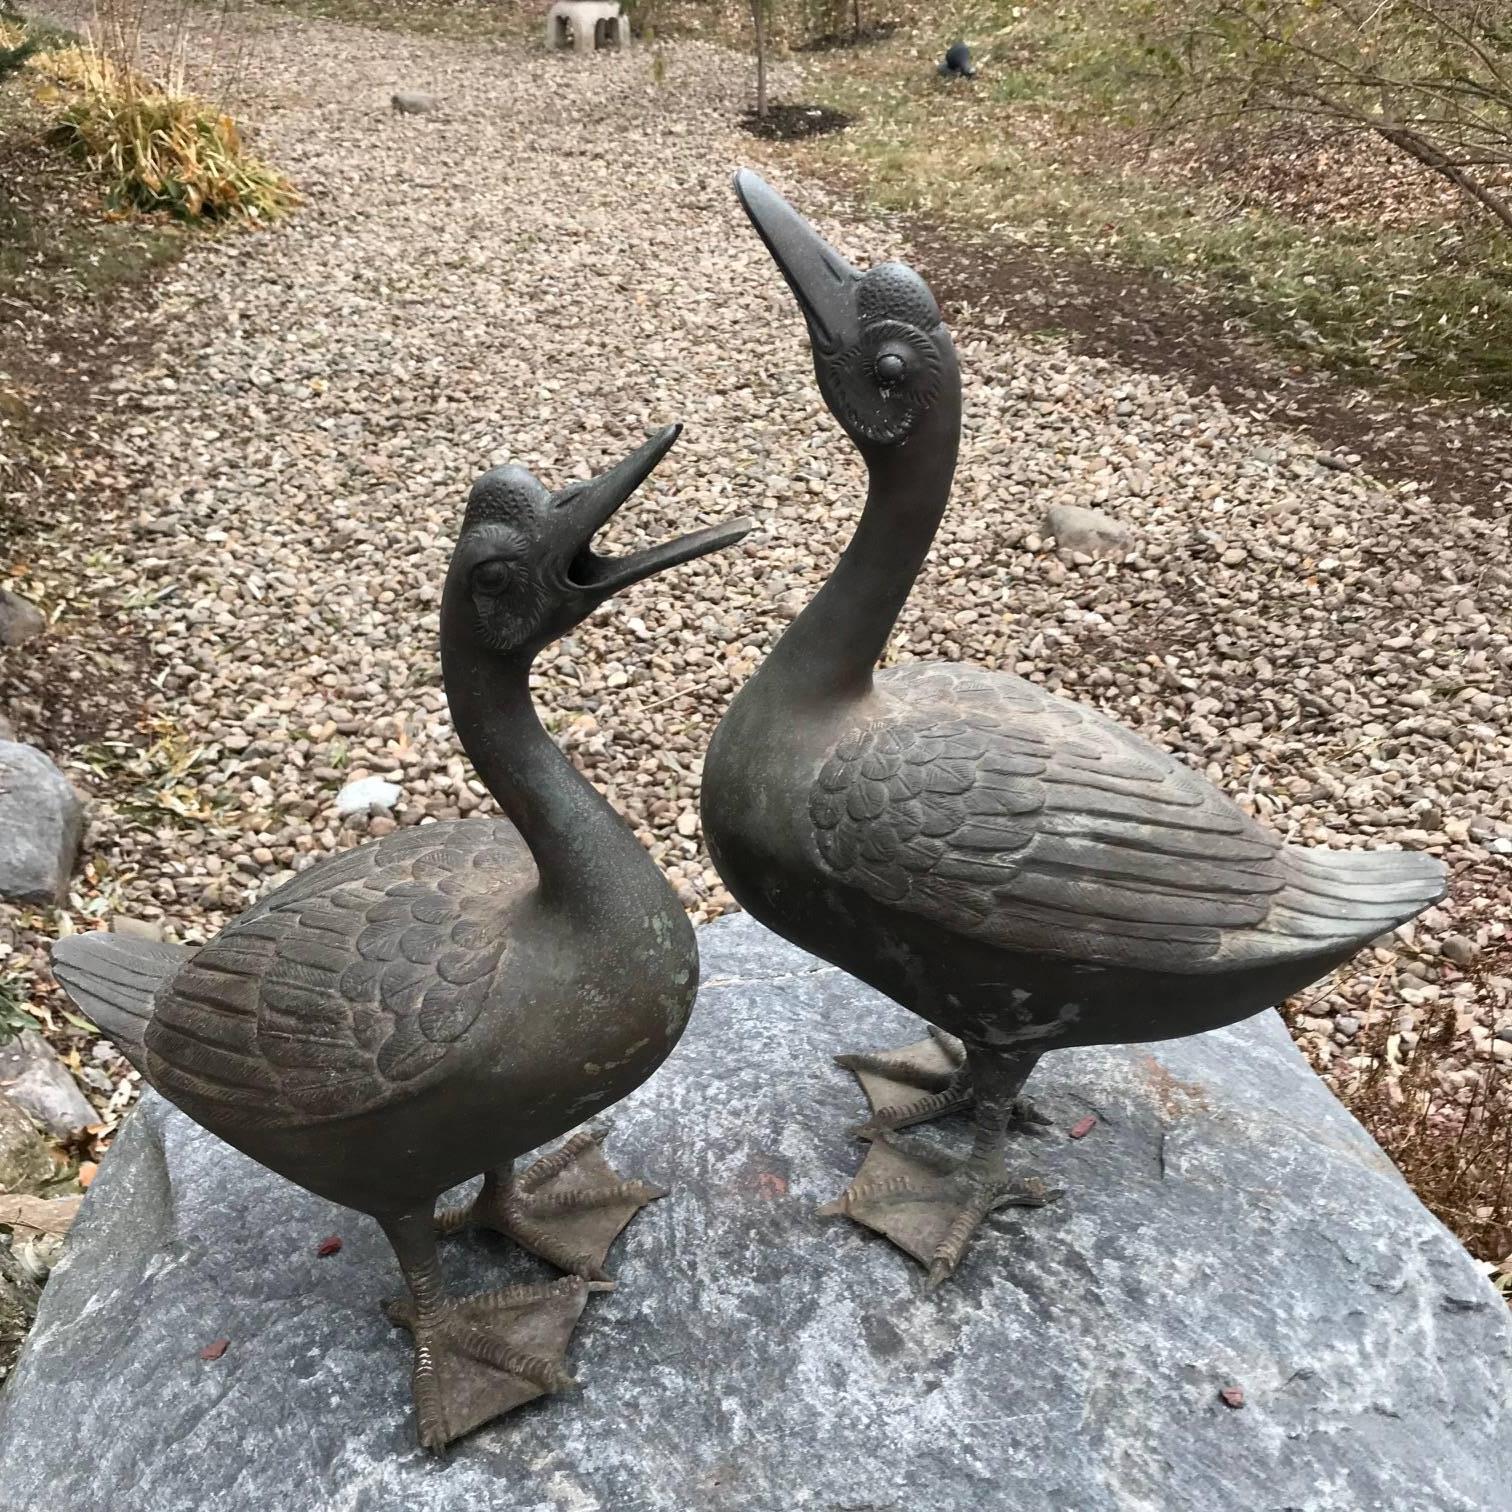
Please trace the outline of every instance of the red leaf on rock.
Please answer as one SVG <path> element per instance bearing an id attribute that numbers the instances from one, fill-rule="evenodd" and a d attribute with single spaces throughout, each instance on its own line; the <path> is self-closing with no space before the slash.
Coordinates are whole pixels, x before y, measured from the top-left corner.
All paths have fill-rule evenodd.
<path id="1" fill-rule="evenodd" d="M 1228 1407 L 1234 1409 L 1239 1409 L 1245 1406 L 1245 1393 L 1242 1386 L 1234 1385 L 1222 1388 L 1219 1393 L 1220 1400 Z"/>
<path id="2" fill-rule="evenodd" d="M 316 1255 L 323 1258 L 336 1254 L 342 1249 L 343 1241 L 338 1235 L 331 1235 L 320 1241 L 316 1248 Z"/>
<path id="3" fill-rule="evenodd" d="M 200 1359 L 208 1361 L 219 1360 L 227 1351 L 230 1341 L 226 1338 L 220 1338 L 204 1347 L 200 1353 Z"/>
<path id="4" fill-rule="evenodd" d="M 1096 1126 L 1098 1121 L 1094 1115 L 1087 1115 L 1069 1129 L 1069 1137 L 1078 1140 L 1087 1136 Z"/>

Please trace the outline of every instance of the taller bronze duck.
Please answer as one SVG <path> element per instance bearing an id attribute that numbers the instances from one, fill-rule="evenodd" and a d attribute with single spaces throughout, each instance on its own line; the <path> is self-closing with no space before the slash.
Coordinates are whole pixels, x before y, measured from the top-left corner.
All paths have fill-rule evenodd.
<path id="1" fill-rule="evenodd" d="M 379 1220 L 408 1282 L 410 1298 L 389 1312 L 414 1333 L 413 1387 L 421 1445 L 434 1449 L 512 1406 L 569 1383 L 560 1358 L 613 1238 L 656 1190 L 613 1175 L 588 1132 L 515 1177 L 514 1160 L 612 1105 L 646 1080 L 680 1039 L 698 987 L 694 931 L 670 886 L 624 822 L 553 743 L 534 712 L 528 681 L 534 658 L 623 586 L 741 539 L 750 522 L 719 526 L 618 559 L 594 552 L 591 539 L 666 454 L 678 431 L 667 428 L 605 474 L 552 495 L 522 467 L 498 467 L 474 484 L 445 582 L 440 615 L 443 681 L 458 738 L 505 815 L 411 827 L 316 864 L 254 905 L 198 950 L 96 932 L 59 940 L 52 955 L 57 979 L 153 1086 L 200 1124 L 291 1181 Z M 471 1219 L 502 1232 L 575 1278 L 454 1301 L 446 1296 L 436 1238 Z M 438 1196 L 483 1170 L 484 1186 L 468 1212 L 435 1213 Z"/>
<path id="2" fill-rule="evenodd" d="M 927 284 L 899 262 L 858 273 L 754 173 L 736 177 L 739 199 L 802 307 L 822 398 L 864 458 L 870 485 L 858 528 L 832 574 L 731 704 L 706 754 L 702 824 L 717 869 L 739 903 L 775 931 L 869 983 L 943 1032 L 903 1056 L 848 1056 L 878 1110 L 861 1132 L 877 1139 L 859 1180 L 833 1207 L 891 1236 L 942 1280 L 956 1268 L 982 1218 L 1000 1204 L 1045 1201 L 1044 1187 L 1011 1178 L 1004 1153 L 1010 1130 L 1035 1120 L 1019 1093 L 1040 1055 L 1065 1046 L 1158 1040 L 1225 1026 L 1281 1001 L 1444 894 L 1444 867 L 1428 854 L 1304 850 L 1285 844 L 1180 761 L 1097 713 L 1008 674 L 946 663 L 875 668 L 948 505 L 961 427 L 961 385 L 954 347 Z M 888 1131 L 966 1106 L 974 1109 L 974 1150 L 961 1168 L 947 1171 L 891 1142 Z"/>

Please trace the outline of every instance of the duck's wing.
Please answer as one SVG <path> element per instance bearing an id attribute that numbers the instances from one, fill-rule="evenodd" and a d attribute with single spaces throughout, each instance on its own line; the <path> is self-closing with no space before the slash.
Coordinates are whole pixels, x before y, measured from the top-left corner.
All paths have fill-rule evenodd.
<path id="1" fill-rule="evenodd" d="M 507 906 L 534 882 L 534 866 L 516 832 L 505 822 L 476 819 L 405 830 L 312 867 L 237 918 L 178 971 L 157 997 L 144 1036 L 146 1077 L 166 1095 L 212 1129 L 286 1125 L 361 1114 L 408 1096 L 454 1065 L 507 957 Z"/>
<path id="2" fill-rule="evenodd" d="M 1358 857 L 1362 868 L 1318 864 L 1257 824 L 1197 772 L 1097 713 L 1006 675 L 924 665 L 878 676 L 878 715 L 844 739 L 825 763 L 811 792 L 810 809 L 821 856 L 837 878 L 894 907 L 1003 948 L 1150 971 L 1206 971 L 1325 953 L 1331 942 L 1367 939 L 1425 906 L 1423 856 L 1392 857 L 1415 875 L 1382 867 L 1382 856 Z"/>

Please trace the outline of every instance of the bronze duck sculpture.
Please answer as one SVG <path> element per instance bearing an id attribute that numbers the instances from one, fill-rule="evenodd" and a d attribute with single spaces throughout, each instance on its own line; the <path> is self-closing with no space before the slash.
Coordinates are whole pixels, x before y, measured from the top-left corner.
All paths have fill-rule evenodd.
<path id="1" fill-rule="evenodd" d="M 880 1230 L 927 1266 L 934 1285 L 954 1271 L 983 1217 L 1002 1204 L 1036 1205 L 1055 1193 L 1008 1174 L 1007 1136 L 1037 1120 L 1019 1093 L 1040 1055 L 1059 1047 L 1158 1040 L 1225 1026 L 1280 1002 L 1443 895 L 1444 867 L 1428 854 L 1306 850 L 1285 844 L 1180 761 L 1098 713 L 1009 674 L 944 663 L 875 668 L 935 535 L 950 496 L 961 423 L 961 383 L 952 341 L 926 283 L 899 262 L 858 273 L 754 173 L 740 172 L 735 185 L 744 208 L 801 304 L 822 397 L 864 459 L 870 483 L 859 525 L 833 572 L 731 704 L 706 753 L 702 825 L 716 868 L 738 902 L 772 930 L 860 978 L 931 1023 L 934 1037 L 900 1053 L 842 1056 L 872 1100 L 871 1151 L 854 1185 L 828 1208 Z M 963 1166 L 947 1169 L 891 1140 L 891 1131 L 966 1107 L 973 1109 L 974 1148 Z"/>
<path id="2" fill-rule="evenodd" d="M 624 586 L 740 540 L 751 523 L 735 521 L 620 558 L 594 552 L 591 539 L 666 454 L 678 432 L 668 427 L 603 475 L 552 494 L 520 466 L 498 467 L 475 482 L 448 571 L 439 615 L 443 680 L 457 736 L 504 814 L 410 827 L 318 863 L 266 896 L 198 950 L 95 932 L 58 940 L 52 956 L 58 981 L 161 1094 L 206 1128 L 298 1185 L 378 1219 L 410 1290 L 388 1313 L 414 1333 L 413 1387 L 420 1443 L 431 1450 L 534 1396 L 570 1385 L 560 1359 L 612 1240 L 657 1189 L 617 1179 L 587 1131 L 516 1177 L 515 1159 L 573 1128 L 641 1085 L 679 1041 L 698 988 L 698 955 L 693 930 L 670 885 L 620 817 L 560 751 L 537 719 L 528 685 L 533 659 Z M 446 1295 L 436 1239 L 471 1220 L 503 1233 L 572 1276 L 458 1300 Z M 483 1188 L 468 1209 L 435 1215 L 438 1196 L 484 1171 Z"/>

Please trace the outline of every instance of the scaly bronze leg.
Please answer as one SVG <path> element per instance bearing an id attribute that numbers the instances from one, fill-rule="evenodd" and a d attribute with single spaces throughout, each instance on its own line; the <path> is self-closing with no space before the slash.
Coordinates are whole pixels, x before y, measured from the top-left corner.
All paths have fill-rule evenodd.
<path id="1" fill-rule="evenodd" d="M 1020 1117 L 1020 1090 L 1038 1056 L 1008 1057 L 975 1050 L 968 1054 L 975 1088 L 973 1153 L 959 1164 L 900 1146 L 883 1131 L 878 1133 L 855 1181 L 840 1197 L 818 1209 L 821 1216 L 844 1215 L 884 1235 L 928 1268 L 931 1288 L 950 1276 L 963 1259 L 974 1233 L 988 1214 L 1004 1206 L 1041 1206 L 1063 1195 L 1036 1178 L 1014 1178 L 1008 1174 L 1004 1152 L 1011 1131 Z"/>
<path id="2" fill-rule="evenodd" d="M 935 1026 L 929 1025 L 930 1038 L 889 1052 L 839 1055 L 835 1064 L 854 1072 L 873 1110 L 871 1118 L 851 1130 L 857 1137 L 869 1139 L 975 1106 L 976 1094 L 963 1042 Z M 1026 1098 L 1014 1098 L 1010 1125 L 1015 1132 L 1039 1133 L 1051 1124 Z"/>

